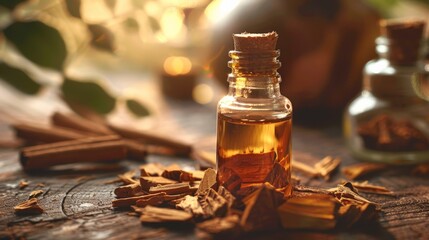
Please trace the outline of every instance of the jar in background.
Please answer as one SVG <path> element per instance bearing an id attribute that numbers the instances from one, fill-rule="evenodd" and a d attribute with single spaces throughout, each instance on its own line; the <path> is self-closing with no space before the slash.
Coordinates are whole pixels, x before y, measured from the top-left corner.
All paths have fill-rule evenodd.
<path id="1" fill-rule="evenodd" d="M 344 132 L 348 147 L 353 155 L 361 160 L 395 164 L 408 164 L 429 161 L 429 102 L 421 93 L 427 91 L 421 88 L 427 87 L 428 77 L 429 73 L 424 61 L 425 45 L 423 40 L 425 25 L 424 21 L 414 20 L 391 20 L 380 22 L 381 36 L 376 39 L 376 48 L 379 58 L 368 62 L 364 68 L 363 91 L 348 107 L 344 116 Z"/>

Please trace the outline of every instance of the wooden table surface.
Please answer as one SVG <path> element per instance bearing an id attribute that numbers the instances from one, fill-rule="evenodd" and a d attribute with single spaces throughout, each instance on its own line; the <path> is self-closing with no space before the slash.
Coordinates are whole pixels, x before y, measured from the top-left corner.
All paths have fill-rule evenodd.
<path id="1" fill-rule="evenodd" d="M 117 165 L 87 166 L 80 170 L 48 172 L 30 175 L 23 172 L 18 161 L 18 151 L 14 149 L 0 149 L 0 239 L 18 238 L 38 239 L 197 239 L 193 229 L 155 228 L 141 225 L 137 217 L 129 215 L 128 211 L 112 210 L 111 202 L 114 197 L 113 191 L 117 184 L 107 184 L 108 181 L 113 180 L 118 173 L 137 168 L 143 162 L 124 161 Z M 274 231 L 249 234 L 245 239 L 287 239 L 351 239 L 429 239 L 429 176 L 414 176 L 411 172 L 412 167 L 394 167 L 364 178 L 374 184 L 385 186 L 396 193 L 391 196 L 363 194 L 367 198 L 379 204 L 381 210 L 377 224 L 345 231 L 316 232 L 304 231 Z M 293 126 L 293 158 L 309 164 L 314 163 L 327 155 L 339 157 L 343 160 L 341 167 L 356 163 L 345 149 L 339 125 L 333 127 L 313 128 Z M 167 102 L 171 110 L 168 121 L 182 132 L 187 132 L 196 143 L 213 136 L 215 131 L 215 108 L 211 106 L 202 106 L 188 102 L 171 102 Z M 14 213 L 13 208 L 16 204 L 27 199 L 30 192 L 39 189 L 45 191 L 38 201 L 46 211 L 41 215 L 21 216 Z M 339 170 L 329 182 L 323 180 L 311 179 L 297 172 L 293 173 L 301 178 L 301 184 L 311 186 L 333 187 L 345 178 Z M 192 160 L 154 156 L 148 156 L 147 162 L 177 163 L 184 167 L 198 167 Z M 6 123 L 1 123 L 0 128 L 3 137 L 12 134 Z M 23 179 L 29 181 L 30 185 L 23 189 L 19 189 L 18 184 Z"/>

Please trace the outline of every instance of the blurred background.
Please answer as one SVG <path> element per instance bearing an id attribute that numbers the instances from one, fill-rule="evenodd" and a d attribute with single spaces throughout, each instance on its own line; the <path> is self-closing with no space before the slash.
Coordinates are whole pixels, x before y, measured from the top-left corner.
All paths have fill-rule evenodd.
<path id="1" fill-rule="evenodd" d="M 55 110 L 72 110 L 80 114 L 90 110 L 105 116 L 112 121 L 138 123 L 143 129 L 159 125 L 159 119 L 168 119 L 168 111 L 177 111 L 186 107 L 207 113 L 206 117 L 214 123 L 216 102 L 227 92 L 228 51 L 233 49 L 232 33 L 245 32 L 263 32 L 276 31 L 279 35 L 278 48 L 281 52 L 282 93 L 294 103 L 294 121 L 298 124 L 311 124 L 316 126 L 329 123 L 338 123 L 344 107 L 361 90 L 361 72 L 365 63 L 376 56 L 374 40 L 379 34 L 378 21 L 383 18 L 419 17 L 429 21 L 429 0 L 197 0 L 35 0 L 27 1 L 1 0 L 0 8 L 0 121 L 8 123 L 25 120 L 43 122 Z M 207 124 L 205 119 L 192 123 L 192 127 Z"/>

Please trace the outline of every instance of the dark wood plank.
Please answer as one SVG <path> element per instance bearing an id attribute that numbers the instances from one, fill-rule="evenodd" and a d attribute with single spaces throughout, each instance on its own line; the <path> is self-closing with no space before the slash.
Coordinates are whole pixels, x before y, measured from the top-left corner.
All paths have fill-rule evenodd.
<path id="1" fill-rule="evenodd" d="M 35 239 L 130 239 L 135 238 L 158 239 L 192 239 L 196 238 L 192 229 L 151 228 L 141 225 L 136 217 L 128 215 L 128 211 L 117 211 L 112 209 L 110 203 L 114 197 L 113 192 L 115 184 L 105 184 L 106 181 L 113 179 L 117 173 L 135 168 L 141 163 L 125 161 L 118 166 L 110 168 L 110 170 L 69 172 L 65 171 L 45 173 L 36 175 L 28 175 L 21 171 L 15 150 L 0 151 L 0 239 L 9 237 Z M 375 184 L 383 185 L 396 192 L 392 197 L 372 194 L 364 194 L 367 198 L 379 204 L 381 209 L 378 224 L 363 228 L 337 232 L 319 232 L 281 231 L 266 233 L 255 233 L 244 237 L 248 239 L 281 239 L 323 238 L 384 239 L 429 239 L 429 176 L 420 177 L 411 175 L 411 167 L 396 167 L 369 176 L 365 179 Z M 294 158 L 310 164 L 314 163 L 327 155 L 341 157 L 343 161 L 342 166 L 346 166 L 357 162 L 349 154 L 344 145 L 339 128 L 311 129 L 295 126 L 293 140 Z M 183 111 L 178 110 L 180 126 L 187 131 L 199 131 L 192 124 L 193 119 L 199 123 L 203 133 L 194 134 L 194 138 L 198 139 L 214 133 L 214 120 L 211 109 L 195 111 L 195 108 L 186 109 L 179 106 Z M 39 202 L 47 212 L 37 216 L 18 216 L 13 213 L 13 207 L 16 203 L 26 200 L 30 192 L 36 188 L 46 191 Z M 329 182 L 317 179 L 311 179 L 299 173 L 294 173 L 302 178 L 302 183 L 306 185 L 329 187 L 334 186 L 345 178 L 339 171 Z M 177 159 L 151 156 L 147 161 L 158 161 L 166 163 L 178 162 L 183 166 L 192 167 L 196 164 L 188 159 Z M 30 185 L 21 191 L 17 186 L 21 179 L 30 180 Z M 44 183 L 44 187 L 38 187 L 36 183 Z M 88 178 L 79 178 L 83 173 Z M 204 124 L 210 128 L 204 128 Z"/>

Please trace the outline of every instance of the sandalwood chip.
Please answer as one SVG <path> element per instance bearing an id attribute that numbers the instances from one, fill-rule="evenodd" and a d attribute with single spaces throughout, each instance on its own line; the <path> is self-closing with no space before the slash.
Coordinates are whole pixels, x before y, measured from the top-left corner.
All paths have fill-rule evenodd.
<path id="1" fill-rule="evenodd" d="M 137 171 L 133 170 L 131 170 L 129 171 L 118 175 L 119 180 L 124 184 L 133 184 L 138 183 L 138 181 L 134 179 L 135 173 Z"/>
<path id="2" fill-rule="evenodd" d="M 178 182 L 162 177 L 141 177 L 140 180 L 140 184 L 142 189 L 147 191 L 148 190 L 152 187 L 160 185 L 164 185 L 177 183 Z"/>
<path id="3" fill-rule="evenodd" d="M 224 198 L 227 202 L 228 209 L 235 205 L 236 201 L 236 199 L 225 187 L 221 186 L 218 189 L 218 194 Z"/>
<path id="4" fill-rule="evenodd" d="M 200 183 L 197 191 L 196 192 L 197 195 L 205 191 L 210 188 L 214 185 L 216 184 L 216 171 L 210 168 L 204 171 L 204 175 Z"/>
<path id="5" fill-rule="evenodd" d="M 387 165 L 383 164 L 375 163 L 358 163 L 356 164 L 347 166 L 342 169 L 343 174 L 349 179 L 352 180 L 359 178 L 368 174 L 376 172 L 387 168 Z"/>
<path id="6" fill-rule="evenodd" d="M 227 190 L 234 194 L 235 193 L 241 188 L 241 185 L 242 181 L 240 177 L 234 170 L 224 167 L 223 167 L 218 171 L 221 171 L 223 173 L 218 175 L 218 184 L 219 182 L 220 186 L 224 186 Z"/>
<path id="7" fill-rule="evenodd" d="M 278 211 L 284 228 L 303 229 L 314 229 L 327 230 L 335 228 L 345 229 L 360 223 L 368 222 L 374 219 L 377 214 L 377 205 L 359 195 L 350 182 L 343 185 L 339 185 L 335 188 L 325 190 L 325 189 L 305 187 L 296 187 L 292 197 L 279 207 Z"/>
<path id="8" fill-rule="evenodd" d="M 202 222 L 202 223 L 197 224 L 197 228 L 205 233 L 218 237 L 227 237 L 229 238 L 237 236 L 241 231 L 239 216 L 235 215 L 231 215 L 223 218 L 216 218 Z"/>
<path id="9" fill-rule="evenodd" d="M 150 193 L 158 193 L 163 192 L 167 194 L 178 194 L 189 193 L 189 194 L 193 192 L 193 189 L 190 188 L 189 183 L 175 183 L 171 184 L 161 185 L 150 187 L 149 192 Z"/>
<path id="10" fill-rule="evenodd" d="M 164 170 L 161 176 L 166 178 L 180 182 L 184 182 L 185 181 L 189 182 L 193 182 L 194 180 L 192 173 L 187 172 L 182 170 Z"/>
<path id="11" fill-rule="evenodd" d="M 166 169 L 165 168 L 162 164 L 158 163 L 146 163 L 148 164 L 141 165 L 140 168 L 141 172 L 141 176 L 145 176 L 147 174 L 151 176 L 161 176 L 162 172 Z"/>
<path id="12" fill-rule="evenodd" d="M 131 205 L 135 205 L 138 200 L 147 199 L 151 198 L 155 196 L 162 196 L 167 194 L 163 192 L 162 192 L 158 193 L 150 194 L 140 196 L 124 198 L 116 199 L 115 198 L 112 202 L 112 207 L 115 208 L 119 208 L 130 207 Z"/>
<path id="13" fill-rule="evenodd" d="M 40 195 L 44 193 L 44 191 L 42 190 L 35 190 L 31 192 L 29 196 L 29 200 L 31 198 L 35 198 Z"/>
<path id="14" fill-rule="evenodd" d="M 226 215 L 228 208 L 227 204 L 227 200 L 224 198 L 212 188 L 208 188 L 205 192 L 198 195 L 198 201 L 205 215 L 211 218 L 212 217 L 222 217 Z"/>
<path id="15" fill-rule="evenodd" d="M 190 222 L 192 218 L 192 215 L 184 211 L 172 209 L 165 208 L 161 208 L 150 206 L 146 206 L 145 208 L 141 209 L 141 213 L 140 220 L 143 223 L 159 223 L 180 222 Z"/>
<path id="16" fill-rule="evenodd" d="M 131 197 L 139 195 L 143 194 L 142 193 L 142 189 L 139 183 L 133 183 L 128 185 L 117 187 L 114 191 L 114 193 L 118 198 Z"/>
<path id="17" fill-rule="evenodd" d="M 326 180 L 329 180 L 331 176 L 331 175 L 339 166 L 341 162 L 342 161 L 338 158 L 334 158 L 330 156 L 327 156 L 320 161 L 315 164 L 314 167 L 317 171 L 321 177 L 322 177 Z"/>
<path id="18" fill-rule="evenodd" d="M 145 207 L 149 205 L 152 206 L 156 206 L 161 205 L 164 201 L 164 196 L 166 195 L 156 195 L 150 198 L 140 199 L 136 201 L 136 206 L 139 207 Z"/>
<path id="19" fill-rule="evenodd" d="M 329 189 L 327 190 L 331 193 L 338 199 L 338 201 L 344 205 L 353 204 L 357 205 L 361 205 L 366 203 L 370 203 L 373 204 L 372 202 L 359 195 L 357 191 L 350 182 L 345 182 L 347 183 L 337 185 L 337 187 Z"/>
<path id="20" fill-rule="evenodd" d="M 274 229 L 280 225 L 279 219 L 276 210 L 283 200 L 283 195 L 275 190 L 271 185 L 267 184 L 262 184 L 259 189 L 254 192 L 250 195 L 243 199 L 243 201 L 246 206 L 241 219 L 240 224 L 246 232 L 247 231 L 263 230 Z"/>
<path id="21" fill-rule="evenodd" d="M 276 188 L 281 188 L 286 187 L 291 183 L 289 182 L 290 176 L 290 171 L 286 171 L 286 169 L 278 163 L 275 163 L 272 169 L 266 177 L 265 180 L 265 182 L 269 182 L 271 184 Z"/>
<path id="22" fill-rule="evenodd" d="M 29 185 L 29 182 L 25 180 L 21 180 L 18 185 L 19 189 L 23 189 Z"/>
<path id="23" fill-rule="evenodd" d="M 280 206 L 277 210 L 279 214 L 283 228 L 288 229 L 308 229 L 327 230 L 335 228 L 337 220 L 335 215 L 341 205 L 332 195 L 319 193 L 294 193 L 293 196 Z"/>
<path id="24" fill-rule="evenodd" d="M 31 198 L 26 201 L 19 204 L 14 207 L 15 213 L 20 214 L 40 214 L 44 212 L 44 210 L 38 205 L 38 201 L 37 198 Z"/>
<path id="25" fill-rule="evenodd" d="M 207 218 L 198 200 L 198 196 L 193 196 L 187 195 L 176 204 L 176 208 L 178 208 L 184 210 L 189 213 L 192 214 L 195 219 L 200 220 Z"/>
<path id="26" fill-rule="evenodd" d="M 362 182 L 351 182 L 352 186 L 360 192 L 370 193 L 377 194 L 387 195 L 391 195 L 394 193 L 385 187 L 371 184 L 368 183 L 368 181 L 364 181 Z"/>
<path id="27" fill-rule="evenodd" d="M 310 166 L 301 162 L 297 161 L 296 160 L 292 161 L 292 168 L 293 168 L 306 174 L 311 176 L 312 177 L 321 177 L 325 179 L 325 180 L 329 180 L 330 179 L 332 174 L 337 170 L 341 162 L 342 161 L 338 158 L 334 158 L 330 156 L 327 156 L 321 160 L 313 165 L 314 166 Z"/>

